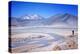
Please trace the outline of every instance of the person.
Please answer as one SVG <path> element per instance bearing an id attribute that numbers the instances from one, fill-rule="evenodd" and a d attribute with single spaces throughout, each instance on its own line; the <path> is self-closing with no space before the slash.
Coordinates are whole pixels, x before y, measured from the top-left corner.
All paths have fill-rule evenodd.
<path id="1" fill-rule="evenodd" d="M 74 35 L 74 30 L 72 30 L 72 35 Z"/>

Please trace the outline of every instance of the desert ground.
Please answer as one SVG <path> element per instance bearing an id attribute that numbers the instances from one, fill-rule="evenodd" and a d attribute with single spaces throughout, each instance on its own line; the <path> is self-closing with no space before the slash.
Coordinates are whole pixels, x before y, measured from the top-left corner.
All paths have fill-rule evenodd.
<path id="1" fill-rule="evenodd" d="M 78 32 L 76 28 L 75 29 L 73 28 L 66 28 L 68 29 L 64 28 L 66 29 L 60 28 L 56 29 L 48 27 L 43 27 L 45 28 L 41 27 L 35 27 L 37 28 L 33 27 L 15 27 L 17 28 L 14 27 L 12 28 L 11 29 L 11 38 L 10 36 L 11 40 L 11 49 L 13 53 L 14 53 L 18 52 L 16 53 L 24 52 L 34 52 L 47 51 L 51 51 L 64 50 L 73 49 L 77 49 L 78 47 L 78 33 L 76 32 Z M 72 30 L 74 30 L 74 34 L 72 34 Z"/>

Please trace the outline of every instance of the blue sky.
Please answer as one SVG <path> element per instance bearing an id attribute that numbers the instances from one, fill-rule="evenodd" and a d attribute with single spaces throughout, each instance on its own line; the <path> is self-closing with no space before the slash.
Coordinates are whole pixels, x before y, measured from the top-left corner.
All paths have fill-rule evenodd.
<path id="1" fill-rule="evenodd" d="M 54 4 L 44 3 L 46 4 L 42 3 L 37 3 L 27 2 L 23 2 L 11 1 L 13 2 L 9 2 L 11 10 L 11 17 L 18 17 L 23 16 L 27 14 L 32 14 L 30 15 L 35 14 L 37 14 L 47 18 L 57 14 L 62 14 L 67 13 L 77 16 L 78 12 L 77 8 L 78 10 L 78 6 L 76 5 L 70 5 L 58 4 Z"/>

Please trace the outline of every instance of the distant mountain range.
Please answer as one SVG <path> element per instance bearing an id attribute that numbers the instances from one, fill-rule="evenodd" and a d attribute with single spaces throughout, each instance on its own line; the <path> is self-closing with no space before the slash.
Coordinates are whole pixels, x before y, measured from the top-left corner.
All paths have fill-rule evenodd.
<path id="1" fill-rule="evenodd" d="M 21 18 L 11 17 L 11 25 L 9 26 L 47 26 L 60 27 L 72 27 L 70 28 L 74 27 L 72 28 L 77 28 L 78 24 L 78 17 L 76 16 L 71 15 L 71 14 L 66 13 L 64 14 L 57 14 L 48 18 L 45 18 L 41 16 L 36 14 L 32 15 L 27 15 L 19 17 Z"/>
<path id="2" fill-rule="evenodd" d="M 43 17 L 37 14 L 33 14 L 35 15 L 26 15 L 19 17 L 25 20 L 27 19 L 30 20 L 38 20 L 43 19 Z"/>

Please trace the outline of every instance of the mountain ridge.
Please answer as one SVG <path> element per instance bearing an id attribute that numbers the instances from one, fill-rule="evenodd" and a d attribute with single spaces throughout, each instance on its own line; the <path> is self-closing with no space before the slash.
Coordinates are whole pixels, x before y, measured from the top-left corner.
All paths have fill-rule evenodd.
<path id="1" fill-rule="evenodd" d="M 48 18 L 45 18 L 41 16 L 36 14 L 32 15 L 26 15 L 22 17 L 18 18 L 12 18 L 11 16 L 11 26 L 15 26 L 13 25 L 18 26 L 39 26 L 42 25 L 40 26 L 51 25 L 55 25 L 53 26 L 58 25 L 66 26 L 64 25 L 70 26 L 77 27 L 78 21 L 78 20 L 77 16 L 74 16 L 70 14 L 66 13 L 65 14 L 61 14 L 52 16 Z"/>

